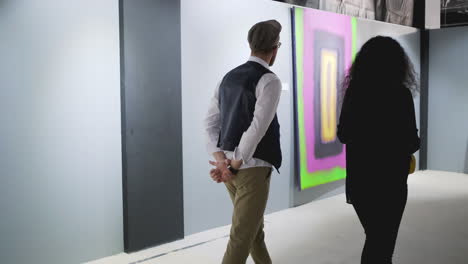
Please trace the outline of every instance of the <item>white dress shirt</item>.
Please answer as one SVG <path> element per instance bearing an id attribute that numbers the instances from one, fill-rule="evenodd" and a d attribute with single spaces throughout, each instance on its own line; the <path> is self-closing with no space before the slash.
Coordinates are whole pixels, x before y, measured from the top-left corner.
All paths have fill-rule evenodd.
<path id="1" fill-rule="evenodd" d="M 233 152 L 229 151 L 225 151 L 227 159 L 243 160 L 243 164 L 241 165 L 240 169 L 255 167 L 272 167 L 271 163 L 252 157 L 259 143 L 266 133 L 276 113 L 281 93 L 282 87 L 280 79 L 274 73 L 268 73 L 263 75 L 256 85 L 256 99 L 255 109 L 253 115 L 253 119 L 249 127 L 243 134 L 239 144 Z M 218 98 L 220 83 L 219 82 L 216 88 L 214 96 L 211 100 L 207 115 L 204 122 L 205 126 L 207 142 L 207 150 L 210 155 L 223 150 L 217 147 L 219 135 L 221 128 L 219 103 Z M 260 64 L 269 70 L 268 63 L 257 57 L 251 56 L 249 60 Z"/>

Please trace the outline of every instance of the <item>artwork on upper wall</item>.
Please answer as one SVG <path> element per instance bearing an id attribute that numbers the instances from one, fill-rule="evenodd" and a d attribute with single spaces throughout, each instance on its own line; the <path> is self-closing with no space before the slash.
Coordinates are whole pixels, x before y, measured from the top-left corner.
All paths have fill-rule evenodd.
<path id="1" fill-rule="evenodd" d="M 311 9 L 293 8 L 294 60 L 294 72 L 296 151 L 297 173 L 301 190 L 345 178 L 346 174 L 345 146 L 340 143 L 336 135 L 342 99 L 344 95 L 341 86 L 346 70 L 350 67 L 356 48 L 356 19 L 348 16 Z"/>
<path id="2" fill-rule="evenodd" d="M 441 0 L 441 26 L 446 27 L 459 26 L 468 25 L 468 0 Z"/>
<path id="3" fill-rule="evenodd" d="M 357 17 L 376 20 L 400 25 L 413 26 L 420 25 L 423 18 L 419 13 L 424 13 L 424 8 L 419 8 L 419 4 L 415 7 L 415 0 L 272 0 L 275 1 L 282 2 L 301 6 L 313 8 L 336 13 Z M 423 21 L 421 25 L 425 25 Z"/>

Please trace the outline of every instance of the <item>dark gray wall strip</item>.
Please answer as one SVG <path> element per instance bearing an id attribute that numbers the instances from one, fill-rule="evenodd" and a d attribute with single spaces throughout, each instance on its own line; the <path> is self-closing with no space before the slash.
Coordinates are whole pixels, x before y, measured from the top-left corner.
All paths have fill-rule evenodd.
<path id="1" fill-rule="evenodd" d="M 122 115 L 123 175 L 125 251 L 131 252 L 183 238 L 183 194 L 182 161 L 181 92 L 181 52 L 180 1 L 150 0 L 120 0 L 121 27 Z"/>

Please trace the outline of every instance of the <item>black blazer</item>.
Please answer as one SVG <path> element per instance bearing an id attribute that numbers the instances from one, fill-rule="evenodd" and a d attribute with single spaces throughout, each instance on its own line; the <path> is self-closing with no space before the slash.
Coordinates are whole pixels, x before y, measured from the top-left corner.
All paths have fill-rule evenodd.
<path id="1" fill-rule="evenodd" d="M 380 87 L 379 89 L 357 89 L 350 87 L 345 93 L 340 115 L 337 134 L 340 141 L 346 145 L 346 163 L 347 169 L 346 191 L 348 203 L 352 203 L 352 195 L 369 195 L 378 190 L 379 194 L 394 193 L 406 187 L 410 156 L 419 149 L 420 143 L 416 122 L 413 98 L 409 89 L 403 88 Z"/>

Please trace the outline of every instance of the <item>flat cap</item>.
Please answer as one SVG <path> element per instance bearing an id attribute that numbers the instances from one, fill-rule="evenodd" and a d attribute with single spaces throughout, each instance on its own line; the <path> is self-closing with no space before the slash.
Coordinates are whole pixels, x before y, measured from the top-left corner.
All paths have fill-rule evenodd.
<path id="1" fill-rule="evenodd" d="M 248 40 L 251 50 L 255 52 L 260 51 L 268 52 L 277 44 L 282 27 L 278 21 L 274 20 L 269 20 L 267 21 L 263 21 L 256 24 L 249 30 L 248 35 Z"/>

